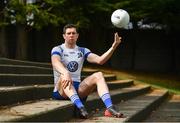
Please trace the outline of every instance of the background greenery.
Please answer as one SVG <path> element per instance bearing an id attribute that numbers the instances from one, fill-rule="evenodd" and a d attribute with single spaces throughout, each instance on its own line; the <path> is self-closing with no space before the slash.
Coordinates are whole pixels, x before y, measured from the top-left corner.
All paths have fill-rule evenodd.
<path id="1" fill-rule="evenodd" d="M 41 28 L 50 24 L 57 26 L 62 25 L 68 23 L 74 23 L 83 28 L 87 28 L 90 26 L 101 26 L 107 28 L 111 27 L 111 24 L 108 18 L 110 18 L 112 12 L 117 9 L 121 8 L 127 10 L 130 14 L 131 20 L 136 26 L 136 22 L 142 19 L 144 19 L 146 23 L 154 22 L 158 22 L 168 26 L 168 28 L 179 28 L 180 16 L 180 0 L 36 0 L 37 2 L 33 4 L 26 4 L 24 0 L 5 0 L 8 2 L 5 3 L 1 0 L 1 9 L 0 24 L 1 26 L 9 24 L 11 19 L 16 19 L 16 24 L 26 24 L 26 16 L 29 12 L 34 14 L 34 22 L 33 28 L 41 29 Z"/>

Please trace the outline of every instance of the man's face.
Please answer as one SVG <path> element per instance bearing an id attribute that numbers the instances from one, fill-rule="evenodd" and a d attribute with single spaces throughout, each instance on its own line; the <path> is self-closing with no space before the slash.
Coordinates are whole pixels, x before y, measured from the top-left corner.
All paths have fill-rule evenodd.
<path id="1" fill-rule="evenodd" d="M 63 36 L 64 38 L 67 43 L 72 44 L 76 44 L 76 42 L 78 38 L 79 34 L 77 32 L 75 28 L 67 28 L 66 31 L 65 35 L 64 33 Z"/>

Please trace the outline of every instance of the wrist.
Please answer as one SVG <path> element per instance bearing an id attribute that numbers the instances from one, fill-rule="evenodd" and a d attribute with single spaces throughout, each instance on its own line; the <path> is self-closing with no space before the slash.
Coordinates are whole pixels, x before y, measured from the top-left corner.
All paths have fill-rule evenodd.
<path id="1" fill-rule="evenodd" d="M 68 71 L 64 71 L 60 74 L 65 75 L 69 74 L 69 72 Z"/>
<path id="2" fill-rule="evenodd" d="M 113 51 L 117 48 L 115 46 L 111 46 L 111 50 Z"/>

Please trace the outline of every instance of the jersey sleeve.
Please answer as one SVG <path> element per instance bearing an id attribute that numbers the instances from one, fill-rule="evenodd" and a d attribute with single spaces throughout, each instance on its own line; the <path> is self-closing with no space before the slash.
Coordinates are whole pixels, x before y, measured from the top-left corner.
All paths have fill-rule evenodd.
<path id="1" fill-rule="evenodd" d="M 62 49 L 59 47 L 58 46 L 54 47 L 51 51 L 51 56 L 55 55 L 59 55 L 61 58 L 62 54 Z"/>
<path id="2" fill-rule="evenodd" d="M 84 54 L 84 58 L 87 59 L 88 55 L 92 52 L 87 48 L 83 49 L 85 50 Z"/>
<path id="3" fill-rule="evenodd" d="M 87 48 L 81 47 L 79 47 L 79 50 L 82 52 L 84 59 L 87 59 L 88 55 L 92 52 Z"/>

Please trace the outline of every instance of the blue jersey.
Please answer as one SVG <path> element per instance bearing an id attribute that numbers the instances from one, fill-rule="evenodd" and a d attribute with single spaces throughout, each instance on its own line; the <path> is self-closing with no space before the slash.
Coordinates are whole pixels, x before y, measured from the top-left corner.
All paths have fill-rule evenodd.
<path id="1" fill-rule="evenodd" d="M 71 76 L 73 81 L 81 82 L 81 72 L 84 61 L 91 52 L 89 49 L 82 47 L 80 47 L 76 45 L 75 48 L 71 49 L 70 49 L 66 47 L 65 48 L 65 44 L 61 44 L 61 45 L 54 47 L 51 52 L 51 55 L 59 55 L 61 59 L 61 63 L 63 63 L 65 67 L 66 67 L 69 72 Z M 55 86 L 57 83 L 59 79 L 60 75 L 60 74 L 61 73 L 57 72 L 55 68 L 53 68 L 54 80 Z M 57 91 L 56 85 L 53 92 Z"/>

